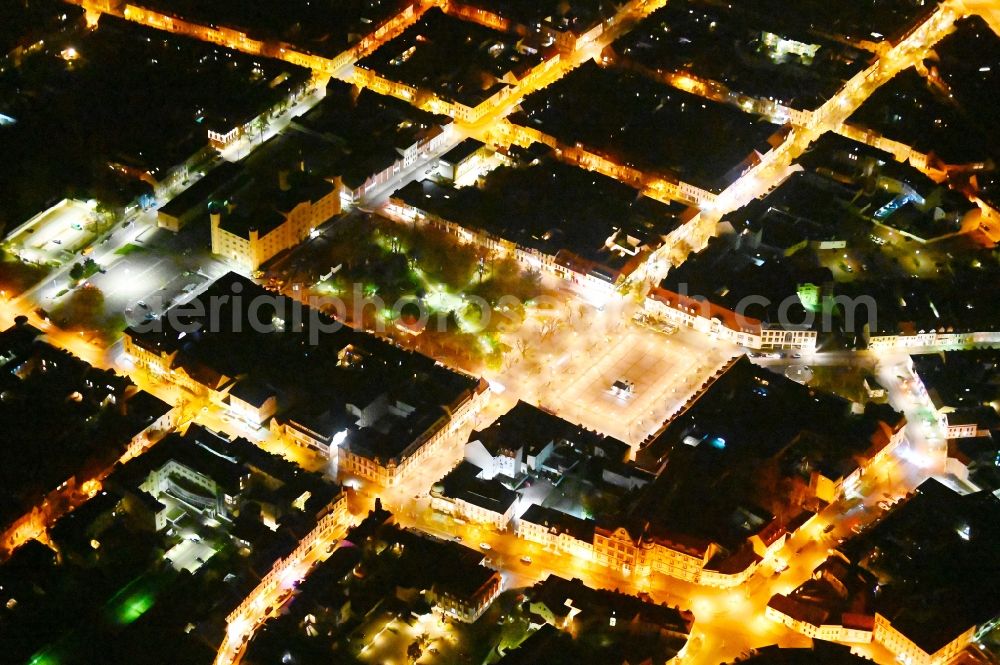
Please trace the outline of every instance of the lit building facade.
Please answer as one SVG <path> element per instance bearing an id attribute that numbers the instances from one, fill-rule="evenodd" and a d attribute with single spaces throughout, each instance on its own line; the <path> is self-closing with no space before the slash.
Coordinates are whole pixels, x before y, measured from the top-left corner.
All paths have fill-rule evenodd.
<path id="1" fill-rule="evenodd" d="M 490 391 L 487 381 L 481 380 L 474 389 L 465 393 L 454 403 L 447 408 L 447 413 L 431 425 L 420 435 L 403 448 L 399 453 L 386 458 L 375 455 L 361 448 L 352 448 L 349 438 L 336 448 L 336 464 L 341 477 L 355 476 L 383 487 L 391 487 L 404 482 L 410 473 L 437 456 L 451 443 L 449 439 L 483 408 L 489 400 Z M 335 453 L 331 450 L 331 459 Z"/>
<path id="2" fill-rule="evenodd" d="M 905 665 L 944 665 L 950 662 L 971 643 L 976 631 L 976 626 L 971 626 L 964 632 L 933 653 L 927 653 L 911 639 L 893 626 L 890 620 L 880 614 L 876 613 L 872 637 L 873 641 L 880 644 L 896 656 L 897 660 Z"/>
<path id="3" fill-rule="evenodd" d="M 654 287 L 643 303 L 646 316 L 681 327 L 691 328 L 709 336 L 753 350 L 794 350 L 811 351 L 816 348 L 818 336 L 816 330 L 798 329 L 787 329 L 767 324 L 725 308 L 707 300 L 681 295 L 660 287 Z"/>
<path id="4" fill-rule="evenodd" d="M 503 590 L 503 577 L 497 572 L 493 571 L 492 575 L 477 589 L 472 594 L 458 593 L 448 589 L 438 588 L 433 589 L 430 595 L 434 603 L 433 610 L 437 614 L 467 623 L 473 623 L 480 617 Z"/>
<path id="5" fill-rule="evenodd" d="M 216 207 L 210 212 L 212 252 L 248 272 L 254 271 L 275 255 L 302 242 L 319 226 L 341 211 L 341 199 L 337 184 L 298 171 L 292 176 L 283 171 L 279 183 L 281 203 L 275 210 L 249 210 L 249 218 L 237 219 L 222 207 Z M 292 177 L 301 182 L 293 182 Z"/>

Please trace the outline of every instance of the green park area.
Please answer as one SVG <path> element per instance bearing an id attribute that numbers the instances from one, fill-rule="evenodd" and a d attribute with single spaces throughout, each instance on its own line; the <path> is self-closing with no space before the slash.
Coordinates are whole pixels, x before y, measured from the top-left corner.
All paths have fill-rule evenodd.
<path id="1" fill-rule="evenodd" d="M 310 295 L 325 300 L 324 310 L 355 325 L 373 330 L 435 357 L 443 357 L 470 370 L 501 365 L 504 354 L 512 349 L 502 340 L 505 333 L 518 329 L 527 312 L 542 296 L 554 296 L 543 288 L 539 272 L 524 269 L 518 262 L 479 246 L 465 243 L 442 230 L 398 224 L 376 216 L 347 218 L 336 237 L 311 246 L 306 260 L 310 266 L 330 266 L 325 274 L 291 269 L 271 276 L 291 284 L 311 283 Z"/>

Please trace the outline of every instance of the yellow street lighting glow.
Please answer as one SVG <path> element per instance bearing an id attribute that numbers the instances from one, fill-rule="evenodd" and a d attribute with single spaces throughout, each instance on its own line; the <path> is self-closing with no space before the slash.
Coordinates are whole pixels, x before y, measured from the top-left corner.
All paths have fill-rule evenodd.
<path id="1" fill-rule="evenodd" d="M 240 637 L 246 633 L 250 627 L 250 623 L 248 619 L 241 617 L 230 623 L 227 629 L 227 635 L 235 637 Z"/>

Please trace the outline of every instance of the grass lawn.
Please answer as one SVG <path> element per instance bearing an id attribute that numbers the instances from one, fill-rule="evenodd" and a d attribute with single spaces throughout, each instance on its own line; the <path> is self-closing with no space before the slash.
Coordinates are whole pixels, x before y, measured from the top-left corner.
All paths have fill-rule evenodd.
<path id="1" fill-rule="evenodd" d="M 132 243 L 128 243 L 115 251 L 115 254 L 119 255 L 126 256 L 133 253 L 146 251 L 146 248 Z"/>

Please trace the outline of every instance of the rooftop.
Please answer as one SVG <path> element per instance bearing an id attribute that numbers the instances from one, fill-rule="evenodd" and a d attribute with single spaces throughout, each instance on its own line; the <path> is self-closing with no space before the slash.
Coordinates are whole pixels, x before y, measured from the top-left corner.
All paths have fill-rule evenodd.
<path id="1" fill-rule="evenodd" d="M 395 540 L 403 545 L 404 551 L 403 559 L 398 568 L 398 572 L 406 577 L 405 582 L 423 589 L 435 588 L 439 593 L 445 593 L 470 600 L 497 576 L 497 572 L 481 564 L 485 556 L 481 553 L 454 542 L 434 540 L 412 531 L 401 531 Z"/>
<path id="2" fill-rule="evenodd" d="M 939 42 L 934 50 L 940 60 L 932 65 L 932 71 L 938 75 L 938 79 L 954 97 L 947 100 L 952 104 L 956 105 L 965 118 L 974 124 L 977 137 L 981 131 L 986 140 L 985 148 L 994 158 L 1000 151 L 1000 113 L 997 109 L 992 92 L 1000 88 L 1000 37 L 980 16 L 970 16 L 956 21 L 956 29 Z"/>
<path id="3" fill-rule="evenodd" d="M 774 20 L 776 30 L 790 30 L 800 33 L 806 32 L 845 38 L 852 41 L 880 41 L 884 39 L 895 42 L 922 18 L 936 9 L 936 3 L 919 0 L 885 0 L 874 4 L 865 0 L 839 0 L 835 5 L 823 0 L 803 0 L 795 4 L 795 11 L 788 11 L 788 6 L 781 0 L 756 0 L 752 5 L 759 15 L 769 17 Z"/>
<path id="4" fill-rule="evenodd" d="M 811 241 L 850 240 L 859 248 L 870 246 L 863 238 L 871 233 L 873 223 L 898 229 L 915 237 L 928 240 L 952 234 L 960 229 L 966 213 L 974 207 L 965 196 L 938 183 L 908 164 L 898 162 L 889 154 L 829 132 L 810 146 L 796 162 L 804 171 L 796 173 L 762 199 L 756 200 L 725 218 L 739 228 L 763 229 L 765 236 L 776 224 L 791 229 L 798 238 Z"/>
<path id="5" fill-rule="evenodd" d="M 663 604 L 656 604 L 625 593 L 603 589 L 591 589 L 578 579 L 567 580 L 552 573 L 543 581 L 531 588 L 530 595 L 532 603 L 543 603 L 556 617 L 568 615 L 573 608 L 579 611 L 574 620 L 585 626 L 606 625 L 611 616 L 624 625 L 635 622 L 651 624 L 680 636 L 687 636 L 695 620 L 694 614 Z"/>
<path id="6" fill-rule="evenodd" d="M 584 662 L 590 665 L 621 665 L 625 663 L 640 663 L 652 665 L 664 665 L 672 660 L 683 645 L 683 641 L 677 638 L 664 638 L 652 632 L 627 631 L 627 626 L 621 630 L 605 626 L 574 634 L 563 632 L 548 623 L 531 633 L 517 648 L 507 651 L 497 665 L 577 665 Z"/>
<path id="7" fill-rule="evenodd" d="M 690 257 L 680 266 L 671 270 L 660 285 L 662 289 L 694 299 L 704 299 L 742 317 L 730 323 L 735 329 L 753 327 L 758 322 L 778 324 L 784 321 L 798 323 L 806 320 L 804 307 L 797 294 L 797 285 L 807 282 L 823 284 L 832 280 L 832 276 L 817 275 L 814 267 L 780 257 L 768 256 L 753 247 L 748 235 L 731 235 L 711 238 L 706 249 Z"/>
<path id="8" fill-rule="evenodd" d="M 910 68 L 898 74 L 891 80 L 877 89 L 847 121 L 875 131 L 891 139 L 903 142 L 921 152 L 933 153 L 946 163 L 959 164 L 985 161 L 995 152 L 984 125 L 976 116 L 955 105 L 938 89 L 914 69 Z"/>
<path id="9" fill-rule="evenodd" d="M 240 190 L 229 200 L 235 207 L 233 214 L 220 207 L 221 220 L 220 228 L 243 238 L 249 238 L 251 232 L 256 231 L 263 237 L 283 224 L 296 206 L 304 202 L 316 203 L 336 190 L 335 184 L 320 175 L 301 170 L 286 170 L 281 175 L 271 172 L 271 179 L 255 178 L 245 180 Z M 279 184 L 279 178 L 284 178 L 285 185 Z"/>
<path id="10" fill-rule="evenodd" d="M 594 528 L 594 521 L 583 519 L 555 509 L 547 508 L 537 504 L 531 504 L 521 516 L 520 520 L 545 527 L 555 533 L 566 533 L 578 540 L 589 543 L 593 542 Z"/>
<path id="11" fill-rule="evenodd" d="M 0 393 L 0 424 L 7 444 L 0 451 L 0 483 L 6 488 L 0 507 L 0 524 L 5 526 L 31 508 L 43 496 L 71 478 L 86 480 L 116 462 L 133 438 L 170 410 L 170 406 L 158 399 L 137 390 L 131 381 L 110 371 L 97 369 L 67 352 L 40 341 L 31 341 L 39 332 L 17 324 L 0 335 Z"/>
<path id="12" fill-rule="evenodd" d="M 264 40 L 280 40 L 304 51 L 327 57 L 335 57 L 362 37 L 375 31 L 379 24 L 396 14 L 406 4 L 400 0 L 338 0 L 335 6 L 306 0 L 288 0 L 277 6 L 266 0 L 215 0 L 208 2 L 197 0 L 142 0 L 141 6 L 202 23 L 234 28 L 248 33 L 249 37 Z"/>
<path id="13" fill-rule="evenodd" d="M 567 146 L 581 145 L 620 163 L 681 180 L 712 191 L 720 191 L 731 181 L 731 172 L 752 155 L 754 151 L 768 152 L 768 139 L 779 130 L 777 126 L 734 108 L 662 84 L 637 73 L 614 68 L 604 68 L 591 61 L 587 62 L 550 86 L 527 97 L 521 105 L 522 111 L 511 118 L 515 122 L 551 135 Z M 579 113 L 585 107 L 589 113 Z"/>
<path id="14" fill-rule="evenodd" d="M 375 71 L 389 79 L 434 93 L 445 99 L 474 107 L 525 75 L 534 66 L 542 62 L 542 55 L 535 49 L 522 46 L 517 35 L 503 33 L 446 15 L 435 6 L 401 35 L 359 61 L 358 66 Z"/>
<path id="15" fill-rule="evenodd" d="M 1000 278 L 1000 264 L 994 263 L 988 264 L 976 262 L 980 266 L 956 265 L 948 280 L 933 280 L 905 279 L 890 281 L 871 279 L 839 285 L 837 291 L 849 297 L 869 297 L 878 316 L 871 324 L 871 334 L 893 334 L 910 335 L 928 331 L 951 332 L 971 332 L 996 331 L 1000 325 L 993 308 L 994 292 L 990 285 Z"/>
<path id="16" fill-rule="evenodd" d="M 229 391 L 229 395 L 249 404 L 254 407 L 261 408 L 268 399 L 276 396 L 274 391 L 267 384 L 252 378 L 237 381 Z"/>
<path id="17" fill-rule="evenodd" d="M 535 29 L 542 27 L 559 31 L 568 30 L 576 34 L 582 34 L 599 21 L 614 15 L 614 3 L 603 0 L 575 0 L 572 4 L 559 0 L 466 0 L 464 4 L 494 12 L 518 24 Z"/>
<path id="18" fill-rule="evenodd" d="M 116 471 L 108 480 L 109 486 L 118 488 L 123 492 L 135 493 L 149 474 L 172 461 L 212 479 L 229 495 L 237 499 L 253 490 L 247 479 L 254 474 L 265 474 L 269 479 L 268 485 L 276 492 L 287 499 L 288 503 L 309 491 L 309 498 L 304 506 L 314 514 L 326 507 L 339 494 L 339 487 L 319 474 L 308 472 L 282 457 L 268 452 L 242 438 L 230 441 L 198 425 L 193 425 L 183 434 L 178 433 L 170 434 L 145 454 L 131 461 Z"/>
<path id="19" fill-rule="evenodd" d="M 870 529 L 841 547 L 849 559 L 876 575 L 881 583 L 874 591 L 874 610 L 890 620 L 894 627 L 928 653 L 934 653 L 970 627 L 980 625 L 1000 615 L 1000 592 L 996 553 L 1000 547 L 1000 536 L 995 527 L 1000 517 L 1000 499 L 987 492 L 959 495 L 932 478 L 920 486 L 913 496 Z"/>
<path id="20" fill-rule="evenodd" d="M 94 523 L 99 520 L 107 513 L 115 510 L 122 499 L 121 495 L 112 491 L 103 490 L 76 509 L 60 518 L 53 526 L 50 533 L 53 540 L 62 547 L 67 545 L 89 547 L 90 537 L 88 533 Z"/>
<path id="21" fill-rule="evenodd" d="M 870 572 L 846 562 L 841 555 L 832 555 L 814 571 L 813 576 L 788 594 L 777 594 L 769 600 L 768 605 L 782 613 L 810 624 L 818 628 L 823 625 L 840 625 L 870 631 L 874 628 L 874 616 L 870 591 L 877 583 L 877 579 Z"/>
<path id="22" fill-rule="evenodd" d="M 550 443 L 566 442 L 590 455 L 606 457 L 620 461 L 627 459 L 631 449 L 626 443 L 571 423 L 555 415 L 519 399 L 515 406 L 495 420 L 490 426 L 481 431 L 473 431 L 469 436 L 469 441 L 481 441 L 488 451 L 495 455 L 501 450 L 522 447 L 528 455 L 535 454 Z"/>
<path id="23" fill-rule="evenodd" d="M 784 28 L 782 17 L 789 13 L 781 11 L 778 17 L 758 11 L 756 6 L 741 4 L 724 6 L 698 0 L 671 1 L 648 17 L 636 28 L 617 40 L 612 47 L 618 56 L 652 70 L 666 72 L 685 72 L 724 84 L 732 90 L 755 97 L 770 98 L 794 108 L 811 109 L 818 107 L 855 74 L 865 68 L 872 54 L 816 32 Z M 794 40 L 797 44 L 789 45 L 786 40 Z"/>
<path id="24" fill-rule="evenodd" d="M 349 415 L 375 406 L 369 413 L 380 414 L 370 426 L 354 430 L 359 440 L 349 435 L 345 443 L 364 450 L 368 441 L 379 440 L 385 444 L 374 451 L 383 461 L 401 453 L 415 440 L 446 419 L 446 410 L 467 399 L 479 386 L 478 380 L 451 371 L 433 360 L 345 326 L 335 326 L 331 320 L 302 306 L 301 329 L 296 327 L 290 298 L 274 295 L 245 278 L 229 272 L 185 307 L 180 316 L 163 316 L 159 331 L 141 332 L 132 328 L 126 332 L 136 344 L 159 353 L 175 354 L 174 365 L 196 373 L 206 374 L 224 383 L 244 375 L 273 388 L 280 397 L 281 408 L 300 407 L 314 413 L 330 412 L 333 423 L 358 421 Z M 202 312 L 218 312 L 211 320 L 186 315 L 200 307 Z M 262 297 L 268 307 L 250 306 Z"/>
<path id="25" fill-rule="evenodd" d="M 997 169 L 996 156 L 1000 150 L 1000 119 L 995 104 L 991 103 L 991 91 L 1000 88 L 1000 38 L 992 28 L 978 16 L 971 16 L 956 21 L 956 30 L 939 42 L 934 50 L 938 59 L 930 66 L 936 81 L 954 96 L 947 101 L 958 108 L 966 121 L 975 125 L 970 129 L 971 137 L 984 142 L 970 148 L 969 155 L 955 154 L 955 160 L 965 162 L 980 158 L 984 152 L 993 159 L 986 170 L 975 173 L 975 187 L 983 198 L 997 207 L 1000 203 L 997 184 L 1000 179 Z"/>
<path id="26" fill-rule="evenodd" d="M 319 171 L 330 176 L 340 176 L 348 187 L 355 189 L 371 176 L 387 168 L 401 157 L 403 151 L 419 141 L 429 138 L 453 122 L 450 118 L 418 109 L 400 100 L 365 89 L 361 90 L 332 78 L 327 84 L 325 98 L 306 114 L 293 120 L 292 126 L 299 138 L 297 145 L 312 160 Z"/>
<path id="27" fill-rule="evenodd" d="M 55 33 L 66 32 L 82 26 L 84 22 L 84 11 L 82 7 L 69 5 L 59 0 L 28 0 L 24 2 L 6 3 L 0 9 L 0 72 L 6 68 L 3 62 L 4 57 L 18 49 L 23 49 Z"/>
<path id="28" fill-rule="evenodd" d="M 991 405 L 1000 405 L 1000 349 L 970 349 L 961 351 L 914 355 L 913 360 L 915 369 L 925 386 L 936 408 L 966 409 Z"/>
<path id="29" fill-rule="evenodd" d="M 472 137 L 465 139 L 442 156 L 439 161 L 451 164 L 458 164 L 472 155 L 477 151 L 484 147 L 484 143 Z"/>
<path id="30" fill-rule="evenodd" d="M 225 162 L 212 169 L 208 173 L 158 209 L 160 213 L 176 217 L 181 217 L 197 206 L 207 203 L 211 197 L 224 188 L 242 173 L 242 165 L 230 162 Z"/>
<path id="31" fill-rule="evenodd" d="M 199 151 L 208 151 L 207 123 L 211 117 L 249 118 L 276 104 L 287 93 L 283 87 L 270 84 L 285 73 L 288 82 L 308 79 L 309 71 L 282 61 L 248 55 L 211 44 L 170 34 L 105 14 L 96 29 L 84 32 L 73 44 L 80 57 L 68 63 L 57 52 L 37 52 L 33 57 L 31 75 L 0 81 L 0 96 L 11 101 L 18 123 L 3 128 L 5 146 L 31 158 L 0 165 L 0 208 L 10 221 L 21 221 L 45 207 L 45 201 L 61 192 L 84 192 L 109 204 L 123 205 L 136 196 L 137 175 L 148 172 L 155 180 Z M 112 103 L 94 104 L 94 99 L 116 100 Z"/>
<path id="32" fill-rule="evenodd" d="M 872 661 L 866 658 L 854 655 L 850 646 L 837 644 L 821 640 L 814 640 L 811 648 L 784 648 L 774 645 L 756 649 L 749 657 L 740 659 L 740 663 L 752 665 L 813 665 L 818 662 L 827 665 L 869 665 Z"/>
<path id="33" fill-rule="evenodd" d="M 787 524 L 803 509 L 802 500 L 793 499 L 792 487 L 808 488 L 813 472 L 835 480 L 850 472 L 878 441 L 886 442 L 886 433 L 899 424 L 901 416 L 888 407 L 869 406 L 863 415 L 850 415 L 849 402 L 839 397 L 823 394 L 757 366 L 743 356 L 686 411 L 670 423 L 663 432 L 637 453 L 639 467 L 660 471 L 656 480 L 646 487 L 629 513 L 634 520 L 648 522 L 654 532 L 718 543 L 734 553 L 746 539 L 762 531 L 776 518 L 778 524 Z"/>
<path id="34" fill-rule="evenodd" d="M 698 309 L 698 299 L 712 303 L 703 307 L 735 329 L 754 326 L 756 322 L 812 325 L 828 313 L 836 327 L 826 335 L 862 335 L 866 323 L 873 333 L 926 330 L 992 330 L 997 325 L 987 306 L 989 276 L 1000 271 L 995 255 L 959 238 L 948 239 L 966 224 L 971 205 L 965 197 L 882 152 L 828 133 L 798 159 L 800 169 L 764 197 L 724 216 L 720 236 L 710 240 L 707 248 L 670 271 L 661 286 L 667 299 Z M 727 312 L 743 313 L 747 325 L 743 326 Z M 853 315 L 840 304 L 846 297 L 853 308 Z M 781 305 L 788 307 L 782 322 L 779 313 Z M 917 245 L 914 237 L 930 239 Z"/>
<path id="35" fill-rule="evenodd" d="M 608 177 L 548 159 L 526 166 L 497 168 L 487 175 L 481 187 L 456 188 L 437 184 L 429 180 L 412 183 L 394 193 L 393 197 L 428 213 L 463 226 L 515 242 L 519 245 L 552 256 L 567 253 L 621 271 L 634 257 L 610 249 L 610 241 L 618 235 L 634 237 L 641 244 L 655 247 L 662 243 L 662 238 L 679 224 L 683 206 L 663 204 L 640 195 L 632 188 Z"/>
<path id="36" fill-rule="evenodd" d="M 442 478 L 435 486 L 435 491 L 448 498 L 460 500 L 478 507 L 504 516 L 518 498 L 517 492 L 507 488 L 498 480 L 485 480 L 478 477 L 482 470 L 477 466 L 467 461 L 463 460 L 459 465 Z"/>

